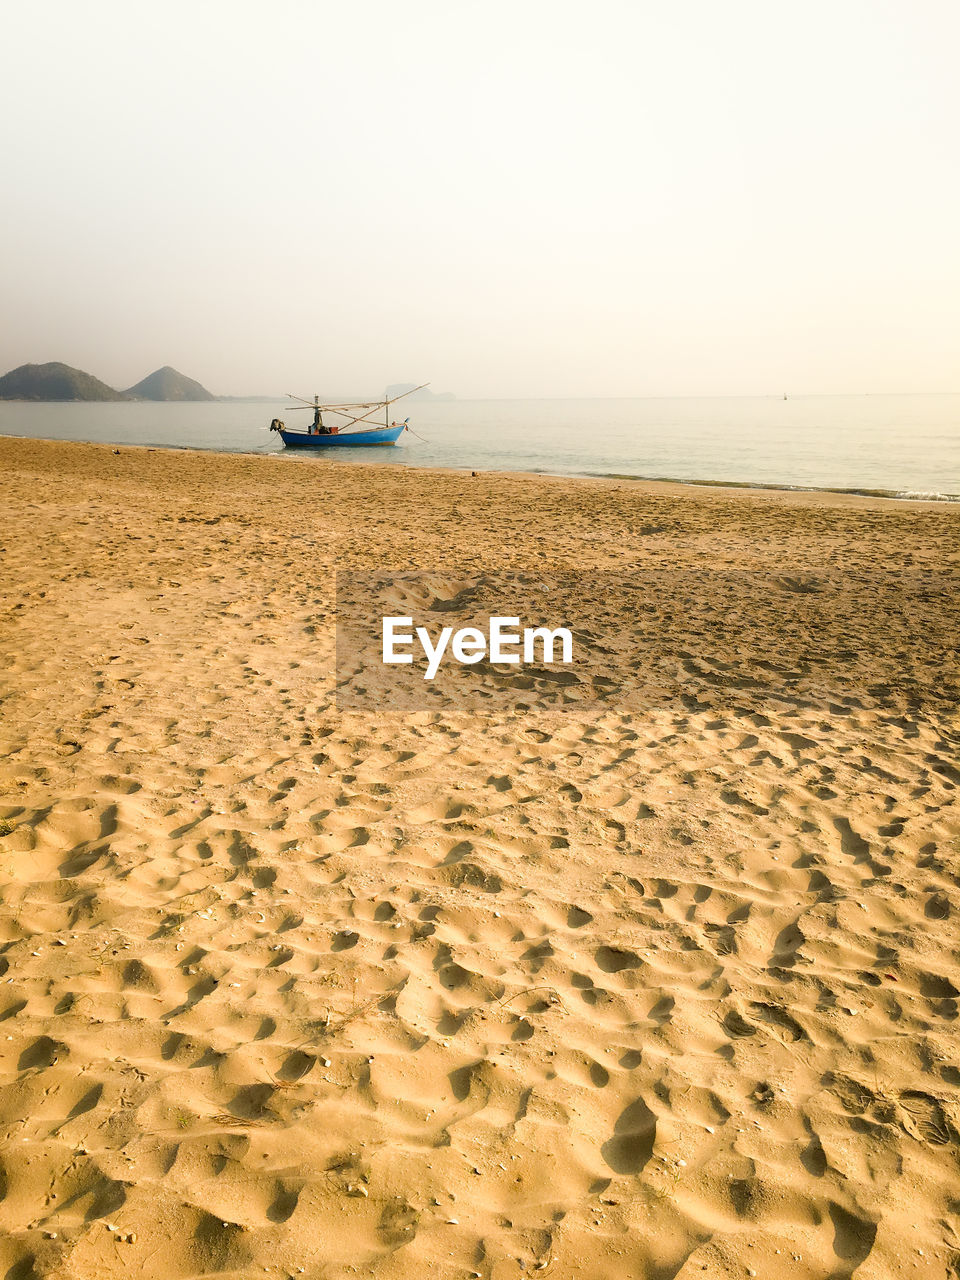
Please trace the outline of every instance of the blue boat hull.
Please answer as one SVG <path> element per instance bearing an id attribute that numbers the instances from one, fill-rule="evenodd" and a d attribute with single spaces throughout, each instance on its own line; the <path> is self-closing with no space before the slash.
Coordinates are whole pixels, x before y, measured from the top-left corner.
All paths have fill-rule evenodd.
<path id="1" fill-rule="evenodd" d="M 348 447 L 372 445 L 394 445 L 404 430 L 405 423 L 393 426 L 339 434 L 311 434 L 304 432 L 295 432 L 284 429 L 278 431 L 285 446 L 291 447 L 314 448 Z"/>

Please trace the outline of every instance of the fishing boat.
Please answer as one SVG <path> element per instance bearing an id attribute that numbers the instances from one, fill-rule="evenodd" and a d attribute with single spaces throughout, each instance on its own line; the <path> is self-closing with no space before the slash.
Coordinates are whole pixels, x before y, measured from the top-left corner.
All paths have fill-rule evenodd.
<path id="1" fill-rule="evenodd" d="M 289 430 L 281 419 L 274 418 L 269 430 L 278 432 L 285 447 L 318 448 L 394 445 L 409 428 L 409 417 L 402 422 L 390 421 L 389 406 L 429 384 L 422 384 L 400 395 L 379 401 L 334 404 L 320 403 L 318 395 L 311 401 L 290 395 L 290 399 L 299 401 L 297 405 L 289 406 L 287 411 L 308 410 L 314 414 L 310 428 L 304 431 Z M 382 410 L 385 418 L 384 426 L 360 426 Z"/>

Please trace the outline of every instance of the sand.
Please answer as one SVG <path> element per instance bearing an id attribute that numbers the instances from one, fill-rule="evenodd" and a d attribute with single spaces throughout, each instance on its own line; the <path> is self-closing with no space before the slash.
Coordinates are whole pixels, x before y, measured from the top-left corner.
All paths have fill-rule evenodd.
<path id="1" fill-rule="evenodd" d="M 0 1274 L 9 1280 L 284 1276 L 613 1279 L 956 1277 L 960 1268 L 960 1043 L 960 849 L 956 634 L 960 510 L 860 498 L 458 473 L 4 439 L 0 756 Z M 457 708 L 339 712 L 335 706 L 333 575 L 422 569 L 449 593 L 484 569 L 533 566 L 608 583 L 646 572 L 680 575 L 686 607 L 664 635 L 632 595 L 605 588 L 610 613 L 590 623 L 615 672 L 631 645 L 653 645 L 668 694 L 627 712 L 616 697 L 561 705 L 529 690 L 524 703 L 477 715 Z M 820 593 L 822 636 L 802 611 Z"/>

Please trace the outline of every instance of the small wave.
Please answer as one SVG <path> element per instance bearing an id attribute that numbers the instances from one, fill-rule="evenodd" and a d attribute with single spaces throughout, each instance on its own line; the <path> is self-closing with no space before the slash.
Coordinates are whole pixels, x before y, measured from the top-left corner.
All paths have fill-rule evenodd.
<path id="1" fill-rule="evenodd" d="M 861 487 L 844 487 L 824 485 L 803 485 L 784 482 L 741 481 L 665 476 L 640 475 L 614 472 L 586 472 L 582 474 L 597 478 L 628 480 L 643 482 L 669 483 L 701 487 L 711 487 L 792 492 L 826 493 L 883 498 L 888 500 L 929 501 L 952 503 L 960 502 L 960 495 L 945 492 Z"/>
<path id="2" fill-rule="evenodd" d="M 932 491 L 916 491 L 905 490 L 897 492 L 894 496 L 900 499 L 919 501 L 927 501 L 960 502 L 960 495 L 943 493 Z"/>

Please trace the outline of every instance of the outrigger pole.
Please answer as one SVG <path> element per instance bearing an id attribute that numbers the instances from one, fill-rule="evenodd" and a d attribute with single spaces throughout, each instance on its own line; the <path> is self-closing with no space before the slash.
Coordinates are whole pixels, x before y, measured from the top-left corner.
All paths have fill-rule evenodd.
<path id="1" fill-rule="evenodd" d="M 373 416 L 382 405 L 385 411 L 385 419 L 387 416 L 386 411 L 389 405 L 427 386 L 429 384 L 423 384 L 399 395 L 381 402 L 371 411 L 361 416 L 352 418 L 346 425 L 348 427 L 358 422 L 362 422 Z M 350 433 L 341 431 L 341 434 Z M 389 421 L 385 424 L 389 427 Z"/>
<path id="2" fill-rule="evenodd" d="M 338 406 L 326 404 L 320 406 L 318 396 L 315 396 L 313 402 L 307 401 L 300 397 L 289 395 L 291 399 L 302 400 L 300 405 L 289 407 L 293 410 L 302 408 L 340 413 L 345 417 L 349 416 L 344 410 L 363 409 L 371 409 L 368 413 L 350 418 L 345 425 L 349 427 L 358 422 L 364 422 L 382 407 L 385 411 L 385 423 L 389 426 L 388 415 L 386 411 L 391 404 L 429 385 L 425 383 L 404 392 L 397 396 L 376 402 L 345 404 Z M 345 430 L 341 430 L 339 434 L 350 434 Z"/>

